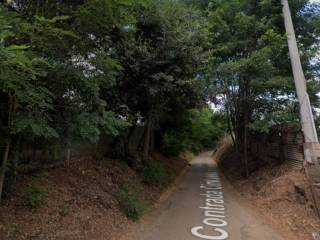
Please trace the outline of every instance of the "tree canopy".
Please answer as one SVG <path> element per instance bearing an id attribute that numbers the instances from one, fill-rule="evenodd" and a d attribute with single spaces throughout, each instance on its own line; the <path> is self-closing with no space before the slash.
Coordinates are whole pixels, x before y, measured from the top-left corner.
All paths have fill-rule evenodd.
<path id="1" fill-rule="evenodd" d="M 86 143 L 96 147 L 106 139 L 113 146 L 121 147 L 122 157 L 134 165 L 135 154 L 147 161 L 154 142 L 159 143 L 158 149 L 165 149 L 168 142 L 183 142 L 187 148 L 197 149 L 212 146 L 227 128 L 232 136 L 237 148 L 245 154 L 251 131 L 267 132 L 274 123 L 280 125 L 298 122 L 297 105 L 291 71 L 280 1 L 270 0 L 233 0 L 227 1 L 215 0 L 189 1 L 153 0 L 76 0 L 60 1 L 14 0 L 1 2 L 0 10 L 0 151 L 3 155 L 1 170 L 0 193 L 4 179 L 4 174 L 15 153 L 24 151 L 25 147 L 49 148 L 55 144 L 60 146 L 61 151 L 66 151 L 65 158 L 70 161 L 70 150 L 74 144 Z M 319 91 L 319 49 L 320 9 L 319 4 L 310 4 L 306 1 L 290 1 L 313 107 L 319 106 L 319 98 L 315 96 Z M 138 129 L 144 129 L 134 151 L 129 150 L 130 140 Z M 215 116 L 208 104 L 220 104 L 223 114 Z"/>

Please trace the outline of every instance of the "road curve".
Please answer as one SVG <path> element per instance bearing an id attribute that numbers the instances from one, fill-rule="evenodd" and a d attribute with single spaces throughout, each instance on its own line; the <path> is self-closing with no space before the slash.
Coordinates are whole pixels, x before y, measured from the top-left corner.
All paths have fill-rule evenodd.
<path id="1" fill-rule="evenodd" d="M 195 240 L 204 239 L 255 240 L 283 240 L 283 238 L 263 222 L 260 218 L 223 177 L 219 175 L 217 167 L 211 156 L 213 152 L 208 152 L 198 155 L 191 163 L 191 168 L 178 185 L 176 190 L 161 206 L 154 210 L 148 218 L 140 223 L 134 233 L 130 234 L 130 240 Z"/>

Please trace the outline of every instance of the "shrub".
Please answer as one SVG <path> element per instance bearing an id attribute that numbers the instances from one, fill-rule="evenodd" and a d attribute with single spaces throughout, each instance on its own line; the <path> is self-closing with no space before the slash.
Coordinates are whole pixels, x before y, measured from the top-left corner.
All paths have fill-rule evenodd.
<path id="1" fill-rule="evenodd" d="M 162 186 L 166 185 L 168 182 L 168 175 L 166 170 L 162 163 L 158 161 L 150 159 L 150 160 L 146 162 L 143 168 L 143 173 L 142 171 L 143 177 L 143 181 L 147 184 L 149 185 Z"/>
<path id="2" fill-rule="evenodd" d="M 128 218 L 136 222 L 143 213 L 145 209 L 145 204 L 141 201 L 139 197 L 140 191 L 138 187 L 132 187 L 130 190 L 127 186 L 125 188 L 121 190 L 119 197 L 119 202 L 122 209 Z"/>
<path id="3" fill-rule="evenodd" d="M 44 198 L 47 196 L 48 192 L 48 191 L 45 187 L 37 185 L 34 185 L 27 188 L 26 188 L 24 196 L 24 201 L 25 205 L 29 206 L 33 208 L 37 208 L 41 206 L 42 206 Z"/>

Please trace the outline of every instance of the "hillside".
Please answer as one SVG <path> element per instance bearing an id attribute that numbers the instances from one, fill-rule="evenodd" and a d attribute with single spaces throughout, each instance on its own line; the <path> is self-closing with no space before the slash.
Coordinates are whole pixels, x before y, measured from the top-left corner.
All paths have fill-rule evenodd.
<path id="1" fill-rule="evenodd" d="M 7 240 L 38 239 L 40 240 L 51 239 L 85 240 L 89 239 L 100 240 L 113 239 L 113 235 L 117 232 L 125 230 L 132 222 L 125 214 L 119 203 L 121 192 L 127 187 L 128 189 L 139 188 L 139 200 L 145 208 L 150 207 L 164 188 L 146 185 L 143 181 L 143 177 L 123 163 L 117 160 L 107 160 L 103 162 L 98 162 L 94 159 L 89 157 L 83 157 L 79 162 L 67 168 L 59 167 L 45 171 L 36 172 L 30 176 L 24 176 L 24 179 L 13 186 L 11 197 L 4 200 L 0 208 L 0 240 Z M 179 159 L 169 159 L 158 153 L 153 153 L 154 158 L 164 163 L 172 181 L 186 165 L 186 161 Z M 36 200 L 43 197 L 41 201 Z"/>
<path id="2" fill-rule="evenodd" d="M 320 235 L 320 221 L 316 213 L 310 188 L 307 178 L 303 169 L 298 169 L 292 166 L 287 161 L 281 164 L 265 165 L 257 169 L 247 178 L 243 177 L 239 168 L 241 164 L 241 156 L 227 146 L 225 146 L 217 153 L 216 158 L 220 167 L 227 178 L 244 198 L 248 199 L 259 213 L 264 217 L 266 221 L 290 240 L 312 240 L 317 239 Z"/>

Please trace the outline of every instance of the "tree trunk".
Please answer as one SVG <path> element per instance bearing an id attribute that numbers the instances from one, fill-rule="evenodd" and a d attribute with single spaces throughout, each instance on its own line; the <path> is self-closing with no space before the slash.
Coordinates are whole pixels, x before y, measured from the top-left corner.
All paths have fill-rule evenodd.
<path id="1" fill-rule="evenodd" d="M 10 131 L 11 127 L 11 119 L 13 114 L 15 110 L 14 103 L 14 97 L 9 92 L 8 97 L 9 97 L 8 102 L 8 130 L 9 138 L 7 139 L 7 143 L 6 147 L 4 151 L 1 167 L 0 172 L 0 200 L 1 202 L 3 188 L 4 180 L 6 172 L 7 164 L 9 159 L 9 155 L 11 143 Z"/>
<path id="2" fill-rule="evenodd" d="M 65 163 L 66 163 L 66 167 L 69 167 L 70 166 L 71 154 L 71 145 L 69 144 L 67 144 L 66 154 L 66 158 Z"/>
<path id="3" fill-rule="evenodd" d="M 229 106 L 228 105 L 230 104 L 227 104 L 226 108 L 227 118 L 227 122 L 228 130 L 230 134 L 233 144 L 233 146 L 236 146 L 236 144 L 232 126 L 231 117 Z"/>
<path id="4" fill-rule="evenodd" d="M 247 179 L 249 177 L 248 160 L 248 120 L 247 116 L 245 116 L 245 120 L 244 137 L 244 147 L 243 145 L 244 149 L 243 148 L 244 155 L 244 174 Z"/>
<path id="5" fill-rule="evenodd" d="M 235 115 L 236 121 L 235 119 L 236 126 L 235 124 L 236 130 L 235 135 L 236 145 L 237 143 L 236 148 L 238 153 L 243 153 L 244 145 L 244 141 L 243 143 L 244 137 L 244 112 L 246 107 L 245 104 L 245 96 L 244 91 L 245 89 L 243 77 L 239 77 L 239 87 L 238 94 L 236 98 L 236 102 L 235 107 L 236 110 Z"/>
<path id="6" fill-rule="evenodd" d="M 138 147 L 139 149 L 139 145 L 142 140 L 140 140 L 138 146 L 137 144 L 137 148 L 132 150 L 130 147 L 131 139 L 134 132 L 135 132 L 136 127 L 135 125 L 131 127 L 130 127 L 129 131 L 127 135 L 124 139 L 124 157 L 127 162 L 130 165 L 132 165 L 136 164 L 134 158 L 134 153 L 136 153 L 137 149 Z"/>
<path id="7" fill-rule="evenodd" d="M 68 167 L 70 166 L 71 156 L 71 137 L 72 135 L 71 130 L 69 126 L 67 126 L 67 128 L 65 130 L 66 134 L 65 139 L 65 157 L 64 155 L 65 159 L 65 166 Z"/>
<path id="8" fill-rule="evenodd" d="M 243 81 L 244 81 L 243 98 L 243 112 L 244 122 L 244 126 L 243 131 L 244 129 L 243 136 L 243 147 L 244 165 L 244 173 L 245 177 L 249 177 L 248 160 L 248 143 L 249 145 L 248 138 L 249 118 L 249 94 L 249 83 L 248 79 L 244 78 Z"/>
<path id="9" fill-rule="evenodd" d="M 13 162 L 13 171 L 14 181 L 18 180 L 17 179 L 18 171 L 19 160 L 20 148 L 21 137 L 18 137 L 17 142 L 16 140 L 16 145 L 14 153 Z"/>
<path id="10" fill-rule="evenodd" d="M 39 12 L 40 4 L 39 0 L 37 0 L 36 9 L 36 16 L 39 16 Z"/>
<path id="11" fill-rule="evenodd" d="M 8 122 L 7 120 L 8 128 L 8 132 L 9 138 L 8 136 L 7 142 L 4 153 L 0 171 L 0 201 L 1 201 L 3 190 L 4 183 L 6 170 L 7 164 L 9 160 L 9 156 L 11 144 L 11 135 L 10 130 L 11 132 L 12 119 L 13 119 L 16 112 L 17 105 L 16 103 L 14 94 L 10 93 L 8 95 Z"/>
<path id="12" fill-rule="evenodd" d="M 9 157 L 10 148 L 11 144 L 10 141 L 9 141 L 6 146 L 3 157 L 3 159 L 0 172 L 0 201 L 1 203 L 3 188 L 4 182 L 6 170 L 7 165 Z"/>
<path id="13" fill-rule="evenodd" d="M 150 150 L 152 153 L 155 149 L 155 140 L 154 131 L 151 131 L 150 134 Z"/>
<path id="14" fill-rule="evenodd" d="M 149 112 L 146 126 L 145 139 L 144 143 L 143 152 L 144 159 L 145 161 L 149 160 L 150 143 L 151 136 L 152 122 L 152 114 L 150 113 Z"/>

